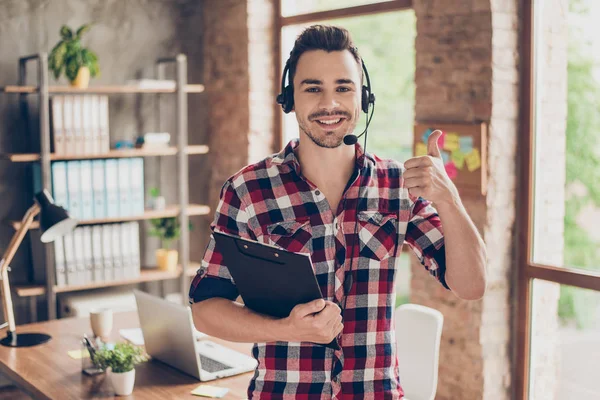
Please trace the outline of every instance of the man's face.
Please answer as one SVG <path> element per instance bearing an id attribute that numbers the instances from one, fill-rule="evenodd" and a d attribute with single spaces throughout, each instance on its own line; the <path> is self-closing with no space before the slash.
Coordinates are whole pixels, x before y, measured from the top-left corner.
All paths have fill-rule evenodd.
<path id="1" fill-rule="evenodd" d="M 321 50 L 312 50 L 304 53 L 299 58 L 293 82 L 294 86 L 294 109 L 300 129 L 318 146 L 328 148 L 335 148 L 341 145 L 346 134 L 353 132 L 357 124 L 359 116 L 361 99 L 361 69 L 349 50 L 328 52 Z"/>

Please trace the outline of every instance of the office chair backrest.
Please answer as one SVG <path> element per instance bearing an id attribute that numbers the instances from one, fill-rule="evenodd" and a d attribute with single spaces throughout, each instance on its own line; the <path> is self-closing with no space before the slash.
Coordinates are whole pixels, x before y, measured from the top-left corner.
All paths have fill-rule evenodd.
<path id="1" fill-rule="evenodd" d="M 439 353 L 440 343 L 443 324 L 443 315 L 435 309 L 415 304 L 405 304 L 398 307 L 395 312 L 395 322 L 400 381 L 406 400 L 434 400 L 437 388 Z"/>

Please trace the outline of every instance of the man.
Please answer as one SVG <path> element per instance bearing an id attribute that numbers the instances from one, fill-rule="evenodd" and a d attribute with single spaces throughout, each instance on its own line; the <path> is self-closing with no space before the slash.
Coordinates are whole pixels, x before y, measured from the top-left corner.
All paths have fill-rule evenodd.
<path id="1" fill-rule="evenodd" d="M 258 314 L 235 302 L 238 292 L 211 236 L 201 267 L 191 286 L 190 297 L 196 327 L 205 333 L 231 341 L 254 342 L 253 355 L 260 362 L 248 389 L 248 398 L 401 398 L 403 393 L 397 367 L 394 321 L 396 260 L 403 242 L 407 242 L 429 273 L 445 287 L 464 299 L 480 299 L 484 294 L 486 283 L 484 243 L 462 205 L 456 189 L 445 172 L 437 144 L 438 130 L 429 137 L 429 155 L 410 159 L 404 164 L 365 153 L 359 144 L 345 145 L 342 139 L 355 130 L 362 107 L 362 61 L 346 29 L 313 25 L 297 38 L 289 60 L 289 80 L 293 88 L 293 107 L 300 129 L 300 138 L 291 141 L 281 152 L 242 169 L 225 182 L 211 229 L 279 246 L 292 251 L 310 253 L 324 299 L 296 306 L 288 318 L 276 319 Z M 338 338 L 341 350 L 321 346 Z"/>

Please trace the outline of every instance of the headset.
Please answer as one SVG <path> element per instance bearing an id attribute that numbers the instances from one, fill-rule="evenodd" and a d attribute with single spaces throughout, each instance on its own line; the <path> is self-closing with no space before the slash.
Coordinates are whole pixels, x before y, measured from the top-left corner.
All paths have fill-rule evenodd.
<path id="1" fill-rule="evenodd" d="M 293 82 L 289 82 L 290 58 L 286 62 L 282 76 L 281 83 L 281 91 L 276 99 L 277 103 L 281 105 L 282 109 L 286 114 L 292 112 L 294 105 L 294 95 Z M 361 103 L 361 107 L 362 111 L 368 114 L 370 104 L 375 104 L 375 95 L 371 90 L 371 85 L 369 75 L 363 60 L 361 59 L 362 68 L 367 84 L 362 86 Z M 288 79 L 288 83 L 286 86 L 286 76 Z"/>
<path id="2" fill-rule="evenodd" d="M 367 114 L 366 126 L 364 131 L 360 135 L 350 134 L 346 135 L 343 140 L 346 145 L 353 145 L 357 142 L 359 137 L 365 135 L 363 150 L 366 158 L 367 132 L 374 112 L 375 102 L 375 94 L 372 92 L 370 78 L 364 62 L 361 57 L 362 70 L 367 84 L 362 86 L 361 101 L 361 110 Z M 293 82 L 290 82 L 289 69 L 290 71 L 290 59 L 288 58 L 285 65 L 281 81 L 281 91 L 275 100 L 280 104 L 284 113 L 289 113 L 293 110 L 294 104 L 294 97 Z M 357 234 L 358 216 L 358 206 L 360 202 L 360 192 L 363 176 L 359 171 L 359 196 L 357 200 L 355 212 L 356 216 L 354 231 L 352 238 L 350 270 L 345 273 L 343 285 L 344 295 L 344 302 L 342 312 L 343 313 L 346 307 L 346 300 L 353 284 L 353 279 L 352 274 L 354 246 Z M 288 84 L 286 87 L 286 76 L 288 79 Z M 369 116 L 369 108 L 371 112 Z"/>

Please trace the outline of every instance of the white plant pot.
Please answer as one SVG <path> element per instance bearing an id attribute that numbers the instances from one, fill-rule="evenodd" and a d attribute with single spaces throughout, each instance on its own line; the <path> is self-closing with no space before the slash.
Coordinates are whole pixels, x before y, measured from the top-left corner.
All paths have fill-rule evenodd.
<path id="1" fill-rule="evenodd" d="M 123 396 L 131 394 L 133 390 L 135 381 L 135 369 L 131 369 L 133 370 L 127 372 L 121 373 L 115 373 L 110 370 L 110 378 L 116 395 Z"/>

